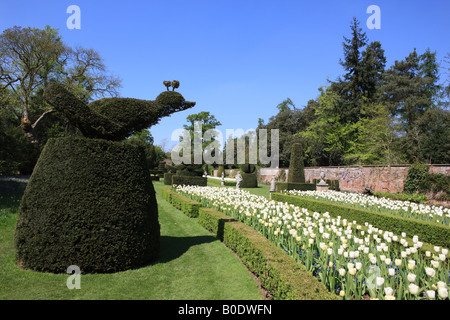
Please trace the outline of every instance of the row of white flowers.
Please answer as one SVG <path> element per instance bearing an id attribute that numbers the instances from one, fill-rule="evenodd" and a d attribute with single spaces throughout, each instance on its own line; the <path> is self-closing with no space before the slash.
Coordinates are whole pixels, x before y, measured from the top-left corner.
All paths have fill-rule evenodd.
<path id="1" fill-rule="evenodd" d="M 412 236 L 408 243 L 406 234 L 396 235 L 387 230 L 381 230 L 367 223 L 361 224 L 338 217 L 334 219 L 327 213 L 312 212 L 304 208 L 271 200 L 261 196 L 254 195 L 246 191 L 220 187 L 177 186 L 176 191 L 197 201 L 201 202 L 203 206 L 213 208 L 249 225 L 287 252 L 316 276 L 331 290 L 346 298 L 359 299 L 366 294 L 370 294 L 371 299 L 448 299 L 449 270 L 448 249 L 435 246 L 433 251 L 427 251 L 423 256 L 420 252 L 422 245 L 417 236 Z"/>
<path id="2" fill-rule="evenodd" d="M 305 191 L 291 190 L 285 192 L 289 194 L 313 199 L 317 199 L 359 208 L 363 208 L 379 212 L 383 212 L 408 217 L 439 223 L 450 226 L 450 209 L 442 206 L 421 204 L 408 201 L 395 200 L 365 194 L 333 191 Z"/>

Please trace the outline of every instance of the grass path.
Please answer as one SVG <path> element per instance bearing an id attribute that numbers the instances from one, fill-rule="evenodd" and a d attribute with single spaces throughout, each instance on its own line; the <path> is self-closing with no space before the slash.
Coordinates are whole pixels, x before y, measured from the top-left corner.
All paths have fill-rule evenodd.
<path id="1" fill-rule="evenodd" d="M 161 257 L 154 263 L 136 270 L 131 270 L 110 274 L 89 274 L 81 276 L 81 290 L 69 290 L 66 285 L 69 275 L 41 273 L 23 269 L 15 265 L 13 237 L 17 214 L 0 215 L 0 300 L 11 299 L 140 299 L 163 300 L 262 300 L 263 297 L 255 281 L 238 259 L 219 241 L 213 237 L 194 220 L 184 215 L 161 198 L 162 182 L 154 182 L 157 195 L 161 233 Z"/>

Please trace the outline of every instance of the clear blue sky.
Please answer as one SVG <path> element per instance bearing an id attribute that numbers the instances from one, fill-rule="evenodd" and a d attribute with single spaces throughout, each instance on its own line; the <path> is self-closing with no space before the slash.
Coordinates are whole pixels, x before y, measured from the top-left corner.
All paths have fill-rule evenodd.
<path id="1" fill-rule="evenodd" d="M 276 105 L 288 97 L 299 107 L 305 106 L 308 100 L 317 97 L 319 87 L 326 84 L 327 77 L 332 80 L 345 73 L 338 62 L 343 56 L 342 46 L 343 36 L 350 37 L 350 24 L 353 17 L 358 18 L 370 41 L 380 41 L 387 57 L 387 66 L 406 57 L 415 47 L 420 55 L 428 48 L 437 52 L 438 62 L 450 49 L 450 1 L 446 0 L 317 0 L 313 1 L 259 0 L 213 0 L 131 1 L 39 0 L 2 0 L 0 8 L 0 32 L 15 25 L 43 28 L 47 25 L 58 29 L 68 45 L 96 49 L 104 59 L 109 71 L 122 79 L 121 96 L 153 100 L 163 89 L 162 80 L 179 80 L 181 84 L 178 90 L 188 100 L 198 102 L 195 107 L 163 119 L 151 131 L 157 144 L 166 143 L 168 148 L 177 143 L 170 141 L 172 132 L 185 124 L 187 115 L 209 110 L 222 124 L 219 128 L 224 134 L 226 129 L 249 129 L 256 128 L 258 117 L 266 121 L 277 112 Z M 81 30 L 69 30 L 65 24 L 70 15 L 65 11 L 69 5 L 78 5 L 81 10 Z M 369 30 L 365 24 L 370 15 L 366 11 L 370 5 L 378 5 L 381 11 L 381 29 Z"/>

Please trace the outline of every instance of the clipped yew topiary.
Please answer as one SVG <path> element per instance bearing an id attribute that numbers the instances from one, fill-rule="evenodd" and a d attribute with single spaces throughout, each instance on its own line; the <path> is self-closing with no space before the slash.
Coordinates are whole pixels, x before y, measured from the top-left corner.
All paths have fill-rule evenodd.
<path id="1" fill-rule="evenodd" d="M 294 143 L 292 146 L 290 161 L 288 175 L 288 182 L 293 183 L 305 183 L 304 165 L 303 150 L 301 143 Z"/>
<path id="2" fill-rule="evenodd" d="M 156 123 L 162 117 L 191 107 L 196 103 L 186 102 L 178 92 L 164 92 L 154 101 L 120 98 L 101 99 L 88 105 L 78 99 L 57 82 L 51 82 L 43 94 L 49 104 L 81 131 L 84 137 L 69 137 L 50 139 L 42 152 L 33 172 L 20 204 L 15 234 L 16 260 L 19 265 L 32 270 L 59 273 L 65 273 L 69 266 L 77 265 L 83 273 L 106 273 L 138 268 L 155 260 L 159 253 L 160 229 L 155 193 L 150 176 L 143 146 L 119 141 L 136 131 Z"/>
<path id="3" fill-rule="evenodd" d="M 65 272 L 69 265 L 78 265 L 83 272 L 114 272 L 142 266 L 158 256 L 159 248 L 159 227 L 157 207 L 153 185 L 143 168 L 146 161 L 141 149 L 134 145 L 95 139 L 71 138 L 60 138 L 49 140 L 41 155 L 25 192 L 20 206 L 15 238 L 18 262 L 24 267 L 40 271 L 57 272 Z"/>
<path id="4" fill-rule="evenodd" d="M 312 190 L 316 190 L 315 184 L 307 183 L 305 181 L 304 165 L 303 150 L 301 143 L 294 143 L 292 146 L 288 176 L 287 182 L 277 182 L 276 185 L 277 192 L 280 192 L 284 190 L 299 190 L 303 191 Z"/>

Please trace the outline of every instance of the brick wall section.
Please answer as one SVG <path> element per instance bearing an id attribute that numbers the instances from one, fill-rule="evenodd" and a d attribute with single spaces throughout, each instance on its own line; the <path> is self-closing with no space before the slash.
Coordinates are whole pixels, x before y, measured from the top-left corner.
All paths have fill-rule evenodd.
<path id="1" fill-rule="evenodd" d="M 403 191 L 405 180 L 410 166 L 398 165 L 392 166 L 357 166 L 335 167 L 305 167 L 305 178 L 306 182 L 311 182 L 315 179 L 320 179 L 320 174 L 323 170 L 325 174 L 325 179 L 338 180 L 341 191 L 363 192 L 365 188 L 369 188 L 373 191 L 378 191 L 394 193 L 399 193 Z M 280 170 L 286 170 L 286 176 L 289 169 L 280 169 L 262 168 L 259 172 L 259 177 L 261 182 L 269 183 L 273 175 L 277 176 Z M 430 165 L 430 173 L 441 173 L 446 175 L 450 175 L 450 165 Z"/>

